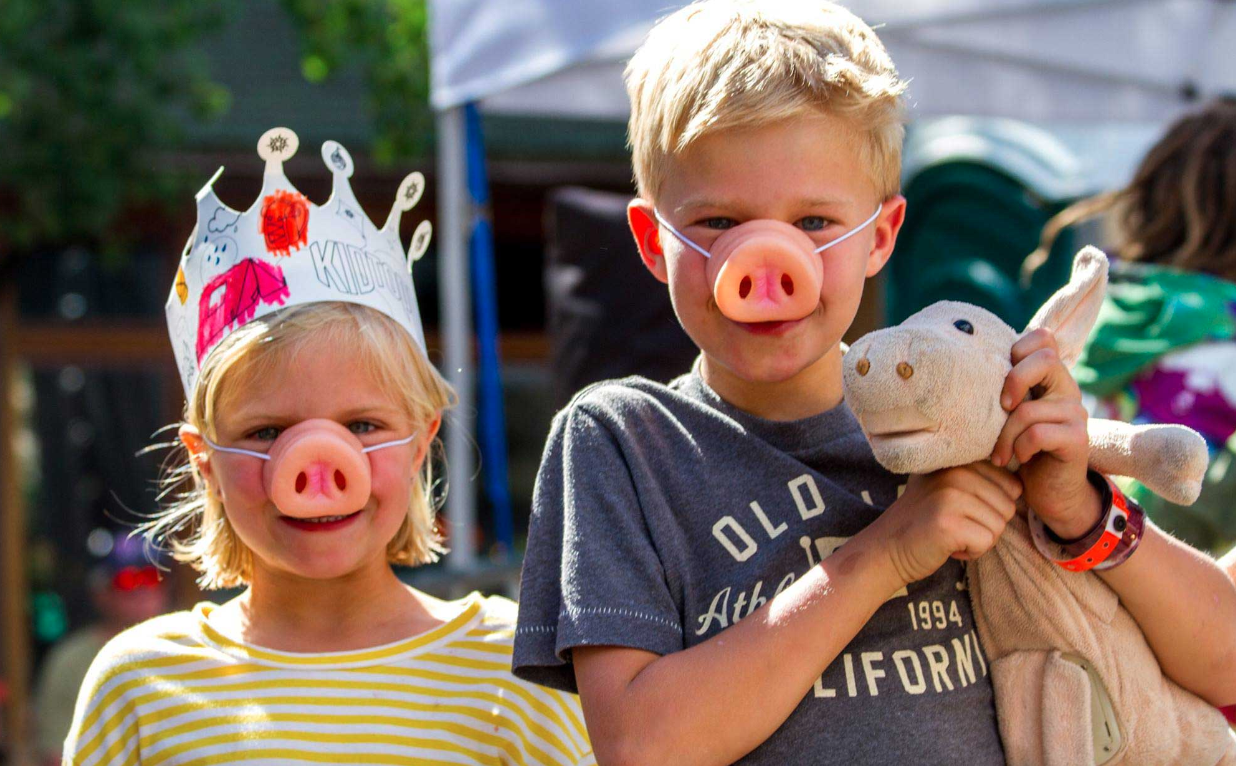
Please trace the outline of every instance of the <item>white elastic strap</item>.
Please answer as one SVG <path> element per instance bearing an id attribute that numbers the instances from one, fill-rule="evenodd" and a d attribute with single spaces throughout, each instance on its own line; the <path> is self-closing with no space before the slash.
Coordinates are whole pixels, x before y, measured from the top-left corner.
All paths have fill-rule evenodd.
<path id="1" fill-rule="evenodd" d="M 213 449 L 221 452 L 237 454 L 255 457 L 264 460 L 269 460 L 271 459 L 269 454 L 254 451 L 241 448 L 229 447 L 224 447 L 216 444 L 206 437 L 203 437 L 204 441 Z M 407 444 L 411 442 L 416 436 L 418 432 L 414 432 L 406 438 L 390 441 L 362 448 L 362 453 L 368 453 L 385 448 Z"/>
<path id="2" fill-rule="evenodd" d="M 880 203 L 874 213 L 864 222 L 837 238 L 815 249 L 812 253 L 819 253 L 845 241 L 863 230 L 875 220 L 882 210 L 884 204 Z M 701 254 L 706 258 L 711 258 L 711 254 L 681 233 L 671 224 L 654 208 L 654 216 L 659 223 L 669 229 L 680 241 Z"/>
<path id="3" fill-rule="evenodd" d="M 407 444 L 411 442 L 416 436 L 418 432 L 414 432 L 407 437 L 401 439 L 390 441 L 367 447 L 362 448 L 362 452 L 366 454 L 380 449 Z"/>
<path id="4" fill-rule="evenodd" d="M 834 246 L 843 242 L 863 230 L 876 219 L 882 210 L 883 205 L 880 203 L 874 213 L 864 222 L 838 238 L 830 242 L 815 249 L 813 253 L 819 253 Z"/>
<path id="5" fill-rule="evenodd" d="M 681 241 L 685 244 L 701 254 L 706 258 L 711 258 L 711 254 L 706 250 L 702 248 L 677 230 L 675 227 L 662 217 L 660 213 L 654 208 L 653 212 L 658 222 L 667 228 Z"/>
<path id="6" fill-rule="evenodd" d="M 220 446 L 204 436 L 203 440 L 213 449 L 221 452 L 251 456 L 264 460 L 271 460 L 268 454 L 240 448 L 228 447 Z"/>

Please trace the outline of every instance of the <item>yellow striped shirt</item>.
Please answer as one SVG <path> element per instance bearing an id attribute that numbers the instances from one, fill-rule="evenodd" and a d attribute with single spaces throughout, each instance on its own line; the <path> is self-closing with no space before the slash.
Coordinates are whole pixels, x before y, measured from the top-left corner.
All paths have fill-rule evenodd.
<path id="1" fill-rule="evenodd" d="M 150 765 L 243 763 L 456 764 L 594 764 L 577 697 L 517 680 L 510 671 L 516 607 L 510 600 L 473 594 L 460 602 L 459 616 L 430 632 L 392 644 L 356 651 L 311 654 L 280 652 L 239 643 L 218 633 L 206 621 L 215 605 L 201 602 L 191 611 L 162 616 L 119 634 L 100 652 L 84 682 L 65 749 L 66 763 L 88 766 L 99 764 Z"/>

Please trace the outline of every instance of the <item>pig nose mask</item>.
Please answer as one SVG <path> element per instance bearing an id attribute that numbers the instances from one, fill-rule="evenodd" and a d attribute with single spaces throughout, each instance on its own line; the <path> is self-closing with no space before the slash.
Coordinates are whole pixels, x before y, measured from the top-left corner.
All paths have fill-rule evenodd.
<path id="1" fill-rule="evenodd" d="M 681 233 L 654 209 L 656 219 L 686 245 L 708 259 L 706 271 L 718 309 L 730 320 L 745 322 L 791 321 L 808 316 L 818 304 L 823 274 L 822 262 L 816 255 L 849 239 L 875 221 L 883 208 L 882 203 L 866 221 L 818 248 L 807 234 L 792 225 L 768 219 L 751 220 L 727 230 L 716 239 L 710 252 Z"/>
<path id="2" fill-rule="evenodd" d="M 339 424 L 325 419 L 310 419 L 292 426 L 279 435 L 268 453 L 218 445 L 203 436 L 204 441 L 213 449 L 222 452 L 250 456 L 266 461 L 262 474 L 263 484 L 267 494 L 284 515 L 300 518 L 350 514 L 361 509 L 369 499 L 371 472 L 367 454 L 378 450 L 410 443 L 417 435 L 365 447 L 355 435 Z"/>

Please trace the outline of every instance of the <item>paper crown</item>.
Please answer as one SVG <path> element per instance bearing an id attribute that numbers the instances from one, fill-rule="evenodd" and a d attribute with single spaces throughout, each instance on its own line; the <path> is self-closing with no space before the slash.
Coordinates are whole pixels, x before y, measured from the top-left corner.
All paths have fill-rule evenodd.
<path id="1" fill-rule="evenodd" d="M 349 182 L 354 168 L 350 154 L 336 141 L 325 141 L 320 152 L 333 177 L 332 195 L 324 206 L 316 206 L 296 190 L 283 173 L 283 162 L 295 155 L 299 142 L 295 133 L 285 127 L 268 130 L 258 142 L 258 154 L 266 163 L 261 194 L 243 214 L 224 205 L 212 191 L 222 166 L 197 194 L 197 224 L 184 250 L 166 308 L 170 336 L 186 395 L 191 395 L 202 362 L 228 335 L 249 322 L 289 306 L 325 301 L 344 301 L 369 306 L 392 318 L 409 332 L 424 353 L 426 345 L 411 273 L 411 264 L 425 254 L 433 230 L 428 219 L 416 227 L 406 259 L 398 233 L 401 214 L 416 205 L 425 187 L 423 175 L 415 171 L 402 180 L 392 210 L 380 230 L 369 220 L 356 199 Z"/>

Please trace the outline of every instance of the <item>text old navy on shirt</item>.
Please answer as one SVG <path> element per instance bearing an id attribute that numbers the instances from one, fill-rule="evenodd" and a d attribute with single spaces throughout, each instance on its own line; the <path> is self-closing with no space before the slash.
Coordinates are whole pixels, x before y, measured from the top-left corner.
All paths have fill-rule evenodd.
<path id="1" fill-rule="evenodd" d="M 760 548 L 757 542 L 737 516 L 728 514 L 723 516 L 713 525 L 712 532 L 713 536 L 736 562 L 743 563 L 750 559 Z M 823 514 L 827 506 L 813 476 L 807 472 L 789 481 L 786 485 L 797 509 L 799 520 L 805 522 Z M 785 520 L 774 524 L 757 500 L 752 500 L 749 505 L 751 514 L 769 540 L 774 540 L 787 530 L 789 525 Z M 874 505 L 869 492 L 863 489 L 859 495 L 868 506 Z M 905 491 L 905 484 L 897 486 L 898 498 Z"/>

